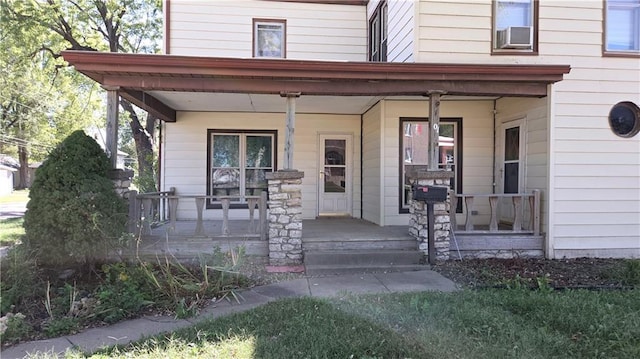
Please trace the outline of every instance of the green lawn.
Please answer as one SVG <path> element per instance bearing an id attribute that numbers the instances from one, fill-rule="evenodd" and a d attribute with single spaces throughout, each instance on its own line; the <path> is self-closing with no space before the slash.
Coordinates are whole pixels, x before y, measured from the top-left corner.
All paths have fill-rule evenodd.
<path id="1" fill-rule="evenodd" d="M 29 198 L 29 191 L 28 189 L 26 190 L 19 190 L 13 191 L 10 195 L 0 196 L 0 204 L 6 203 L 21 202 L 28 202 Z"/>
<path id="2" fill-rule="evenodd" d="M 22 217 L 18 218 L 13 218 L 0 220 L 0 246 L 9 246 L 14 244 L 19 241 L 25 232 L 23 226 L 23 218 Z"/>
<path id="3" fill-rule="evenodd" d="M 93 355 L 97 358 L 117 357 L 126 358 L 208 357 L 215 358 L 545 358 L 553 357 L 640 358 L 640 290 L 618 291 L 575 291 L 553 292 L 521 290 L 498 290 L 466 291 L 451 294 L 422 293 L 355 296 L 327 301 L 309 298 L 280 300 L 250 311 L 210 321 L 175 333 L 168 337 L 160 337 Z"/>

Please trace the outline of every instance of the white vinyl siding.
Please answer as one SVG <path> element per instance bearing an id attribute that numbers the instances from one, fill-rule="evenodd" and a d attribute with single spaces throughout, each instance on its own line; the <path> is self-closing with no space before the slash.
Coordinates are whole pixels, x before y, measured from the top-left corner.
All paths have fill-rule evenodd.
<path id="1" fill-rule="evenodd" d="M 207 129 L 260 130 L 277 130 L 277 165 L 280 170 L 283 164 L 285 120 L 285 113 L 244 113 L 186 112 L 178 112 L 178 120 L 174 123 L 163 123 L 162 174 L 162 191 L 175 186 L 178 195 L 204 195 L 206 191 Z M 303 180 L 303 215 L 305 219 L 315 218 L 317 209 L 318 133 L 335 133 L 337 128 L 342 133 L 353 134 L 353 217 L 360 217 L 361 180 L 360 169 L 360 115 L 351 115 L 297 114 L 294 144 L 294 167 L 306 174 Z M 178 219 L 196 219 L 196 214 L 194 200 L 185 200 L 178 206 Z M 220 210 L 209 209 L 204 212 L 204 219 L 221 219 Z M 248 218 L 248 211 L 244 209 L 231 210 L 230 218 Z"/>
<path id="2" fill-rule="evenodd" d="M 365 7 L 359 6 L 261 1 L 181 1 L 171 1 L 170 32 L 170 54 L 182 55 L 251 58 L 253 49 L 252 40 L 253 27 L 252 18 L 286 20 L 286 58 L 291 59 L 365 61 L 367 49 L 367 29 Z"/>
<path id="3" fill-rule="evenodd" d="M 380 225 L 382 224 L 381 201 L 381 182 L 382 164 L 381 160 L 382 148 L 381 115 L 382 107 L 382 103 L 378 103 L 363 115 L 363 134 L 362 145 L 363 149 L 362 153 L 363 161 L 363 210 L 362 208 L 363 219 Z"/>
<path id="4" fill-rule="evenodd" d="M 414 62 L 414 54 L 415 50 L 414 43 L 414 38 L 415 34 L 414 29 L 414 24 L 415 3 L 412 1 L 388 1 L 388 41 L 387 46 L 388 52 L 387 61 L 392 62 Z"/>

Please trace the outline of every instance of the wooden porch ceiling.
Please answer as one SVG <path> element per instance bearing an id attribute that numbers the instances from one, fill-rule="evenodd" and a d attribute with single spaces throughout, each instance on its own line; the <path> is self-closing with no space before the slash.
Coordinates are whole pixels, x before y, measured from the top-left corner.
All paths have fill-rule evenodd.
<path id="1" fill-rule="evenodd" d="M 543 97 L 547 95 L 547 85 L 560 81 L 570 70 L 569 65 L 503 65 L 481 64 L 402 63 L 349 62 L 237 58 L 196 57 L 169 55 L 131 54 L 74 51 L 63 51 L 63 58 L 77 70 L 104 86 L 118 88 L 121 96 L 165 121 L 176 121 L 176 110 L 146 92 L 151 91 L 268 94 L 299 93 L 303 95 L 332 96 L 421 96 L 433 91 L 440 91 L 447 94 L 465 96 L 516 96 Z"/>

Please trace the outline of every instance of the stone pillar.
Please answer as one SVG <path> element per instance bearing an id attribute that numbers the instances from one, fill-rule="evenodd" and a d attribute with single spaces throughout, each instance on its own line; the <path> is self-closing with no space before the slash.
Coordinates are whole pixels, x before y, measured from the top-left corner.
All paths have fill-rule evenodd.
<path id="1" fill-rule="evenodd" d="M 268 225 L 269 253 L 269 261 L 271 266 L 299 266 L 303 263 L 302 244 L 302 179 L 305 173 L 295 170 L 283 170 L 265 174 L 268 181 L 269 204 Z M 299 271 L 293 267 L 290 271 Z"/>
<path id="2" fill-rule="evenodd" d="M 108 177 L 113 181 L 115 190 L 119 196 L 124 198 L 124 194 L 128 191 L 131 184 L 131 181 L 135 173 L 131 170 L 113 169 L 109 171 Z"/>
<path id="3" fill-rule="evenodd" d="M 434 204 L 434 220 L 435 254 L 436 260 L 449 260 L 449 250 L 451 235 L 450 233 L 451 229 L 450 213 L 451 207 L 450 198 L 447 198 L 447 202 Z M 425 202 L 411 200 L 410 209 L 410 214 L 409 233 L 418 240 L 418 249 L 428 256 L 428 221 L 427 206 Z M 426 171 L 419 171 L 408 173 L 410 182 L 421 186 L 432 185 L 449 187 L 450 179 L 454 176 L 452 171 L 439 170 L 433 171 L 430 170 Z"/>

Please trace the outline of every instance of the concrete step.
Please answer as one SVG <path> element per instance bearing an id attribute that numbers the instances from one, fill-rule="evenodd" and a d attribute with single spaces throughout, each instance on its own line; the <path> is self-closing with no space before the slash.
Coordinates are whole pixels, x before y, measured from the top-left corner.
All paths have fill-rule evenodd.
<path id="1" fill-rule="evenodd" d="M 343 265 L 367 267 L 379 267 L 403 265 L 416 265 L 423 262 L 424 255 L 416 250 L 354 250 L 334 251 L 305 251 L 304 261 L 306 265 L 310 266 L 317 265 Z"/>
<path id="2" fill-rule="evenodd" d="M 325 275 L 355 274 L 362 273 L 380 273 L 399 272 L 418 271 L 430 269 L 430 266 L 426 264 L 422 265 L 418 264 L 412 265 L 401 265 L 379 266 L 342 265 L 305 265 L 305 273 L 310 276 Z"/>
<path id="3" fill-rule="evenodd" d="M 303 239 L 303 250 L 308 251 L 315 251 L 360 250 L 416 250 L 418 246 L 417 240 L 410 238 L 408 239 L 389 239 L 385 240 L 367 239 L 351 239 L 346 241 L 326 240 L 311 240 Z"/>

